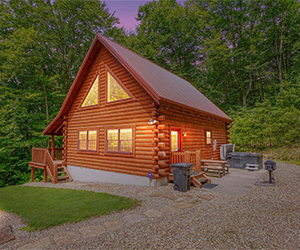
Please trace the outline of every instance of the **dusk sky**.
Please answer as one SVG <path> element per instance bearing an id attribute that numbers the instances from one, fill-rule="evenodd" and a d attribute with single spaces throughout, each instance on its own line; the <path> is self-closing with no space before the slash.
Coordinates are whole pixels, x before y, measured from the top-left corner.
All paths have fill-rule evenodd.
<path id="1" fill-rule="evenodd" d="M 120 26 L 119 24 L 118 27 L 122 27 L 123 26 L 127 29 L 135 29 L 135 26 L 139 24 L 138 23 L 135 19 L 137 16 L 137 12 L 140 5 L 143 5 L 148 2 L 152 2 L 149 0 L 106 0 L 105 3 L 106 3 L 110 13 L 113 13 L 115 10 L 115 16 L 119 18 L 120 22 Z M 180 2 L 182 1 L 178 1 L 176 2 Z"/>

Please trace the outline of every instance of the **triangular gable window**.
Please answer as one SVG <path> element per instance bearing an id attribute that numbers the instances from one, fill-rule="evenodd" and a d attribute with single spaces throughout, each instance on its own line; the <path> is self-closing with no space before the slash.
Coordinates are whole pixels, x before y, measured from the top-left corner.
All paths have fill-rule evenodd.
<path id="1" fill-rule="evenodd" d="M 130 98 L 130 97 L 126 91 L 123 88 L 111 74 L 108 70 L 107 72 L 107 102 L 111 102 L 121 100 Z"/>
<path id="2" fill-rule="evenodd" d="M 81 107 L 85 107 L 95 105 L 99 104 L 98 103 L 98 76 L 97 76 L 85 99 L 81 106 Z"/>

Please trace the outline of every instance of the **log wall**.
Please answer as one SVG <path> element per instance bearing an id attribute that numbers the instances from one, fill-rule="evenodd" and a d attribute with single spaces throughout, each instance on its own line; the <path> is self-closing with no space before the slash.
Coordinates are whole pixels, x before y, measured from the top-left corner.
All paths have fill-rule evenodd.
<path id="1" fill-rule="evenodd" d="M 220 160 L 220 145 L 228 143 L 227 123 L 219 118 L 215 117 L 205 114 L 197 112 L 192 112 L 191 110 L 185 109 L 176 105 L 166 103 L 162 103 L 162 104 L 158 109 L 159 113 L 165 117 L 164 123 L 172 130 L 172 127 L 177 128 L 181 128 L 181 132 L 186 132 L 186 137 L 184 136 L 181 137 L 182 141 L 182 151 L 192 151 L 201 150 L 201 159 L 209 159 Z M 213 149 L 213 144 L 209 145 L 206 144 L 206 130 L 212 131 L 212 143 L 215 139 L 217 142 L 217 146 L 215 152 Z"/>
<path id="2" fill-rule="evenodd" d="M 65 121 L 65 128 L 67 128 L 64 133 L 65 137 L 65 164 L 102 170 L 142 176 L 147 176 L 150 171 L 154 178 L 158 178 L 157 170 L 156 166 L 157 162 L 153 157 L 157 153 L 152 149 L 158 145 L 154 140 L 156 136 L 155 130 L 156 126 L 147 124 L 151 118 L 155 119 L 154 115 L 156 108 L 153 99 L 114 57 L 110 53 L 107 49 L 101 47 L 90 67 L 85 79 L 77 96 L 73 103 L 71 108 Z M 106 129 L 123 128 L 125 127 L 133 128 L 133 141 L 134 147 L 132 155 L 128 155 L 115 153 L 107 153 L 105 144 L 106 136 Z M 110 69 L 132 94 L 134 99 L 123 100 L 110 103 L 106 103 L 106 65 Z M 78 151 L 78 130 L 98 130 L 98 139 L 97 152 Z M 100 102 L 98 106 L 81 108 L 81 105 L 95 78 L 99 72 L 99 92 Z"/>

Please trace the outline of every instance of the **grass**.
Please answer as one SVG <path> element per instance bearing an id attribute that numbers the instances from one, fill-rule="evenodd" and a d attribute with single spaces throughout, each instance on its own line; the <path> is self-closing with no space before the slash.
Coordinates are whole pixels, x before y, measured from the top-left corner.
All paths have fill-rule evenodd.
<path id="1" fill-rule="evenodd" d="M 109 214 L 113 211 L 129 208 L 137 205 L 137 202 L 128 198 L 118 196 L 105 193 L 97 193 L 90 191 L 84 191 L 64 189 L 36 187 L 18 186 L 9 186 L 11 187 L 0 188 L 0 210 L 16 214 L 25 219 L 28 224 L 28 226 L 22 229 L 29 231 L 37 230 L 70 222 L 76 222 L 94 216 Z"/>

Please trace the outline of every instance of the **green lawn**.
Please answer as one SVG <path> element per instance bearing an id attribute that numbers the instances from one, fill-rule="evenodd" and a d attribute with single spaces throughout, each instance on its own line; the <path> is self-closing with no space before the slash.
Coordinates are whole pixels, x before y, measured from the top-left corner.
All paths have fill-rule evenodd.
<path id="1" fill-rule="evenodd" d="M 137 204 L 137 202 L 130 199 L 105 193 L 97 193 L 90 191 L 84 191 L 65 189 L 34 187 L 20 186 L 9 186 L 11 187 L 0 188 L 0 210 L 16 214 L 24 218 L 28 223 L 28 227 L 23 228 L 30 231 L 49 227 L 59 225 L 70 222 L 75 222 L 94 216 L 108 214 L 113 211 L 129 208 Z"/>

